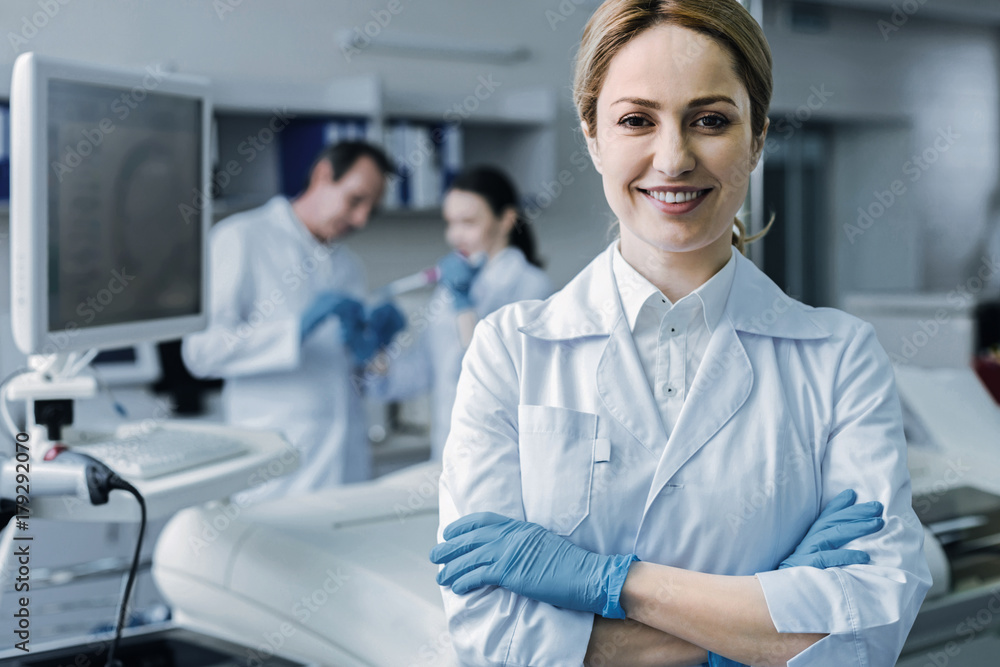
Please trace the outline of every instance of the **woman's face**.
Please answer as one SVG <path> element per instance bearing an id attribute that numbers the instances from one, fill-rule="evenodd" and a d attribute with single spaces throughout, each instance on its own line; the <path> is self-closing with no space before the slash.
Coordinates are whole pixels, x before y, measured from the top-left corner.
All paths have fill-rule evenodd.
<path id="1" fill-rule="evenodd" d="M 491 257 L 507 245 L 508 236 L 516 216 L 512 208 L 498 219 L 484 197 L 472 192 L 454 189 L 448 192 L 443 201 L 443 216 L 446 222 L 445 238 L 447 243 L 455 250 L 468 257 L 481 252 Z"/>
<path id="2" fill-rule="evenodd" d="M 627 247 L 645 252 L 695 253 L 724 262 L 729 257 L 733 220 L 745 197 L 750 174 L 757 161 L 763 141 L 753 142 L 749 96 L 734 71 L 729 53 L 708 36 L 679 26 L 663 25 L 644 31 L 630 41 L 612 60 L 597 101 L 597 126 L 595 136 L 588 136 L 587 144 L 597 169 L 602 175 L 606 199 L 621 223 L 623 253 Z"/>

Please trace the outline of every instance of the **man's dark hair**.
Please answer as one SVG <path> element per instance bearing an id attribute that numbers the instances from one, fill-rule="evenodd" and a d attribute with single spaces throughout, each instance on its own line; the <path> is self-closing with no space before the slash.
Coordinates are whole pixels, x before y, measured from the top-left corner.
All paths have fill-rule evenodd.
<path id="1" fill-rule="evenodd" d="M 363 157 L 368 157 L 373 160 L 384 176 L 394 173 L 394 166 L 382 149 L 376 146 L 363 141 L 346 141 L 327 146 L 318 154 L 309 170 L 307 177 L 307 185 L 317 164 L 323 161 L 327 161 L 331 164 L 334 182 L 338 180 L 353 167 L 358 160 Z"/>

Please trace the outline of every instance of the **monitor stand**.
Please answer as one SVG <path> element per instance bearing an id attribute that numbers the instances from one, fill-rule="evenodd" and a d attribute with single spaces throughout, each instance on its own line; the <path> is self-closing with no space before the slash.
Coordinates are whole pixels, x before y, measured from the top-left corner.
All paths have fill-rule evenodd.
<path id="1" fill-rule="evenodd" d="M 6 389 L 5 399 L 25 401 L 28 440 L 31 444 L 30 450 L 32 459 L 41 460 L 50 446 L 61 439 L 62 427 L 71 425 L 73 420 L 73 401 L 92 397 L 97 394 L 97 383 L 93 376 L 77 374 L 81 358 L 72 354 L 58 353 L 53 355 L 33 355 L 28 358 L 28 366 L 33 370 L 13 378 Z"/>

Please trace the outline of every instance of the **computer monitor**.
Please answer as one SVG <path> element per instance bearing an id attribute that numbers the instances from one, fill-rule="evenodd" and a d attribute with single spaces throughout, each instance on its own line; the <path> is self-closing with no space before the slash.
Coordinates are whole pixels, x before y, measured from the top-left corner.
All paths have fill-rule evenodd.
<path id="1" fill-rule="evenodd" d="M 24 354 L 53 354 L 122 347 L 139 342 L 171 339 L 205 328 L 208 289 L 206 238 L 211 216 L 209 147 L 211 103 L 206 79 L 169 74 L 154 66 L 138 71 L 90 65 L 27 53 L 15 60 L 11 86 L 12 166 L 10 217 L 12 260 L 12 324 L 15 342 Z"/>

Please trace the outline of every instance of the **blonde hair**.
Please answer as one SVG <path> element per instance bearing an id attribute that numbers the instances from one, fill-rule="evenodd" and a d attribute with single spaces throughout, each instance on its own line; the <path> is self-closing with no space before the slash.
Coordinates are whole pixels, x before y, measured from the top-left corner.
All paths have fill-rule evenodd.
<path id="1" fill-rule="evenodd" d="M 748 92 L 751 109 L 751 127 L 756 149 L 764 131 L 773 88 L 771 52 L 761 28 L 745 8 L 736 0 L 606 0 L 594 13 L 585 27 L 576 62 L 573 87 L 574 104 L 589 136 L 596 136 L 597 100 L 612 60 L 623 47 L 639 34 L 650 28 L 661 25 L 676 25 L 707 35 L 721 45 L 732 57 L 734 70 Z M 735 218 L 732 242 L 742 254 L 747 244 L 764 236 L 773 224 L 774 216 L 760 233 L 748 237 L 742 220 Z"/>

